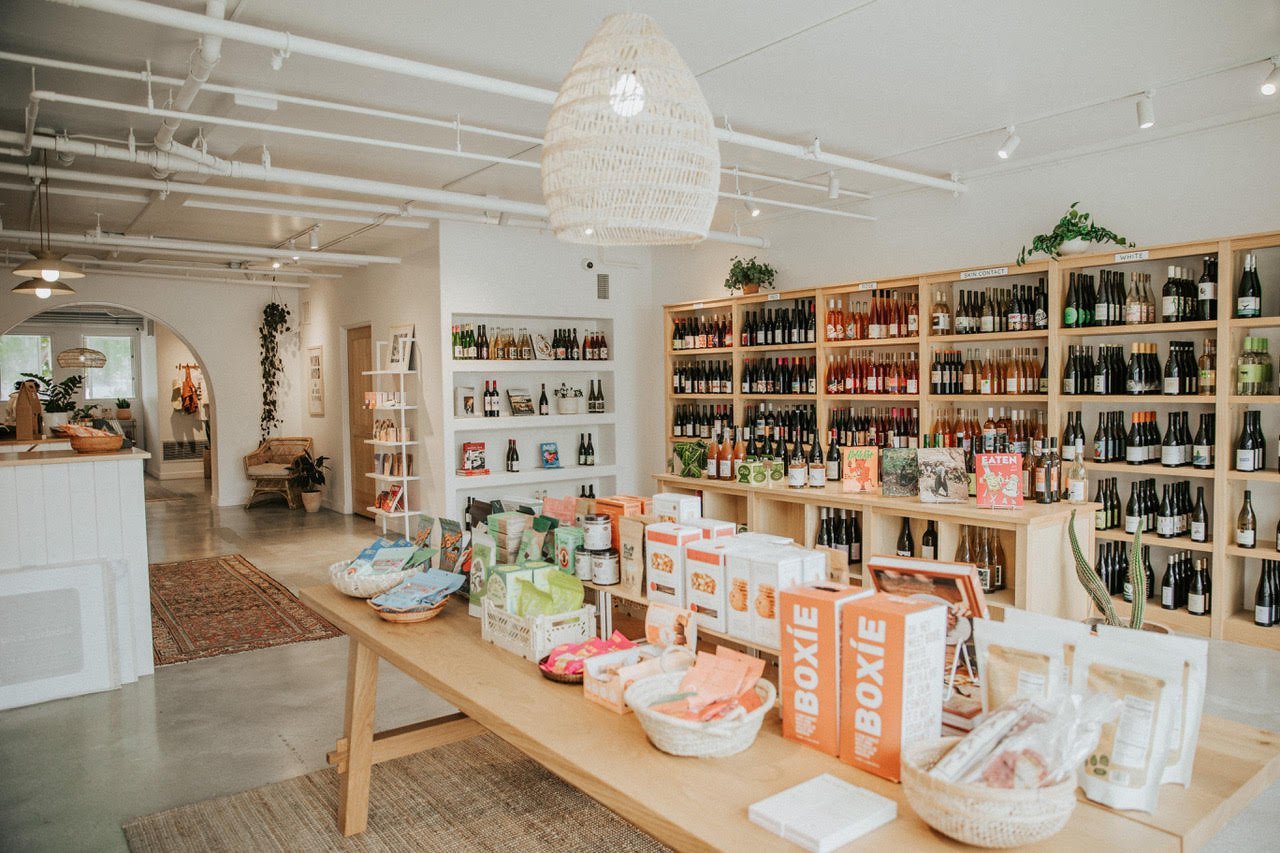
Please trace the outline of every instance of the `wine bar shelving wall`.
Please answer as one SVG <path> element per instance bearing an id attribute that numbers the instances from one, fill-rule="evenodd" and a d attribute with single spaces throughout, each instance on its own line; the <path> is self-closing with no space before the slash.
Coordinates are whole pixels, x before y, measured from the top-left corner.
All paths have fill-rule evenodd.
<path id="1" fill-rule="evenodd" d="M 1092 436 L 1099 411 L 1124 411 L 1126 420 L 1133 412 L 1156 411 L 1162 434 L 1170 411 L 1188 411 L 1194 432 L 1200 411 L 1215 414 L 1216 463 L 1212 470 L 1088 462 L 1091 499 L 1100 478 L 1116 476 L 1124 501 L 1131 481 L 1154 476 L 1158 485 L 1189 478 L 1192 489 L 1204 485 L 1210 514 L 1210 542 L 1191 544 L 1185 536 L 1166 541 L 1147 534 L 1158 581 L 1170 550 L 1191 549 L 1194 557 L 1209 557 L 1213 587 L 1211 615 L 1199 617 L 1149 604 L 1148 618 L 1183 632 L 1280 649 L 1280 626 L 1265 628 L 1253 625 L 1253 598 L 1263 558 L 1280 559 L 1273 533 L 1280 518 L 1280 396 L 1236 397 L 1235 369 L 1245 336 L 1266 337 L 1272 357 L 1280 368 L 1280 231 L 1092 254 L 983 267 L 667 305 L 664 314 L 667 445 L 682 439 L 671 435 L 674 411 L 682 405 L 733 407 L 732 425 L 741 425 L 747 407 L 771 402 L 775 409 L 795 405 L 815 406 L 818 432 L 825 448 L 832 411 L 843 408 L 916 408 L 922 434 L 945 412 L 978 410 L 981 421 L 989 408 L 1041 419 L 1046 435 L 1061 438 L 1068 412 L 1081 412 L 1087 438 Z M 1217 320 L 1102 327 L 1064 328 L 1062 311 L 1072 273 L 1121 272 L 1127 285 L 1132 272 L 1147 273 L 1158 303 L 1168 264 L 1191 267 L 1197 277 L 1207 256 L 1217 260 Z M 1198 357 L 1205 339 L 1216 339 L 1216 393 L 1197 396 L 1064 395 L 1061 378 L 1069 346 L 1109 344 L 1154 343 L 1163 364 L 1171 340 L 1192 341 Z M 1048 390 L 1043 394 L 938 395 L 929 392 L 929 367 L 936 350 L 987 352 L 1029 349 L 1047 361 Z M 1047 289 L 1048 329 L 974 334 L 938 334 L 929 327 L 934 299 L 943 294 L 954 312 L 960 291 L 1036 286 L 1042 281 Z M 902 338 L 826 341 L 826 313 L 829 300 L 864 301 L 893 292 L 918 304 L 918 328 Z M 915 357 L 921 381 L 916 393 L 874 394 L 828 394 L 824 380 L 829 356 Z M 739 332 L 748 313 L 795 304 L 795 300 L 812 301 L 816 314 L 815 341 L 766 347 L 740 347 Z M 814 358 L 816 393 L 761 396 L 741 393 L 744 361 L 762 357 Z M 727 361 L 732 373 L 731 393 L 701 396 L 674 393 L 672 375 L 678 364 Z M 1260 410 L 1268 446 L 1266 471 L 1248 473 L 1234 471 L 1233 450 L 1245 410 Z M 671 347 L 677 321 L 718 316 L 733 323 L 728 347 L 688 351 Z M 1255 255 L 1263 289 L 1262 318 L 1232 319 L 1235 292 L 1246 253 Z M 1235 521 L 1246 489 L 1251 489 L 1258 518 L 1258 546 L 1251 550 L 1234 546 Z M 1097 531 L 1099 541 L 1132 539 L 1121 530 Z M 1086 440 L 1086 459 L 1092 459 L 1091 442 Z"/>

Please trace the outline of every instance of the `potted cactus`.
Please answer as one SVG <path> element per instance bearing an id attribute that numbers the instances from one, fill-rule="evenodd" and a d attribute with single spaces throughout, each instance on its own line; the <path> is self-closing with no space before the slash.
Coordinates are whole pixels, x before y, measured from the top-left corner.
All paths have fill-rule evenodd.
<path id="1" fill-rule="evenodd" d="M 132 416 L 131 413 L 131 401 L 125 398 L 118 398 L 116 401 L 116 416 L 117 420 L 130 420 Z"/>
<path id="2" fill-rule="evenodd" d="M 1141 530 L 1137 531 L 1128 552 L 1128 577 L 1132 592 L 1132 608 L 1127 627 L 1116 612 L 1109 592 L 1081 549 L 1075 530 L 1076 511 L 1073 509 L 1068 530 L 1078 579 L 1089 595 L 1095 608 L 1101 615 L 1087 620 L 1092 624 L 1104 624 L 1159 633 L 1168 633 L 1168 629 L 1163 626 L 1145 621 L 1145 608 L 1148 592 L 1142 557 Z"/>

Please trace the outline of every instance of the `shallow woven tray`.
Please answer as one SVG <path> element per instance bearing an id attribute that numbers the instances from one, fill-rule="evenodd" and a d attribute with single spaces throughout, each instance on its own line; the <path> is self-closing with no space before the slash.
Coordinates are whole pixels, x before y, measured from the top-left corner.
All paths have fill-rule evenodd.
<path id="1" fill-rule="evenodd" d="M 369 600 L 367 602 L 381 618 L 389 622 L 405 624 L 427 621 L 437 616 L 444 608 L 448 601 L 447 597 L 438 604 L 430 609 L 405 612 L 385 611 L 379 608 Z"/>
<path id="2" fill-rule="evenodd" d="M 549 672 L 542 667 L 548 660 L 550 656 L 546 656 L 538 662 L 538 670 L 543 677 L 554 682 L 568 684 L 582 684 L 584 681 L 584 673 L 582 672 L 575 674 L 560 674 Z"/>

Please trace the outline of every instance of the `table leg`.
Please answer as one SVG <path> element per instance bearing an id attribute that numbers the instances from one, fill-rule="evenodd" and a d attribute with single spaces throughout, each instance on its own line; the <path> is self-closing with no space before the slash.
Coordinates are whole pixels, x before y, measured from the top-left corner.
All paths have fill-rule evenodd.
<path id="1" fill-rule="evenodd" d="M 372 762 L 378 658 L 370 649 L 351 638 L 350 644 L 344 730 L 348 750 L 346 773 L 340 776 L 340 796 L 337 815 L 338 830 L 346 837 L 362 833 L 367 825 Z"/>
<path id="2" fill-rule="evenodd" d="M 612 633 L 612 608 L 613 598 L 612 594 L 598 589 L 597 594 L 597 615 L 599 622 L 599 636 L 603 639 L 607 639 Z"/>

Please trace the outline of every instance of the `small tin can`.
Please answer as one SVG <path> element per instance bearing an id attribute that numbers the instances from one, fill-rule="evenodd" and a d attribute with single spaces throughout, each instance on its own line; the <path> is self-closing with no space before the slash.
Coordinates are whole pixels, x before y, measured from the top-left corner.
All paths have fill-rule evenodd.
<path id="1" fill-rule="evenodd" d="M 612 546 L 612 521 L 609 515 L 589 515 L 584 517 L 583 523 L 584 533 L 584 547 L 589 551 L 605 550 Z"/>
<path id="2" fill-rule="evenodd" d="M 577 547 L 574 553 L 573 566 L 575 576 L 580 580 L 590 581 L 593 577 L 593 573 L 591 559 L 591 552 L 587 551 L 584 547 Z"/>
<path id="3" fill-rule="evenodd" d="M 604 550 L 590 552 L 591 578 L 594 583 L 602 585 L 612 585 L 620 582 L 619 557 L 617 550 L 611 548 Z"/>

